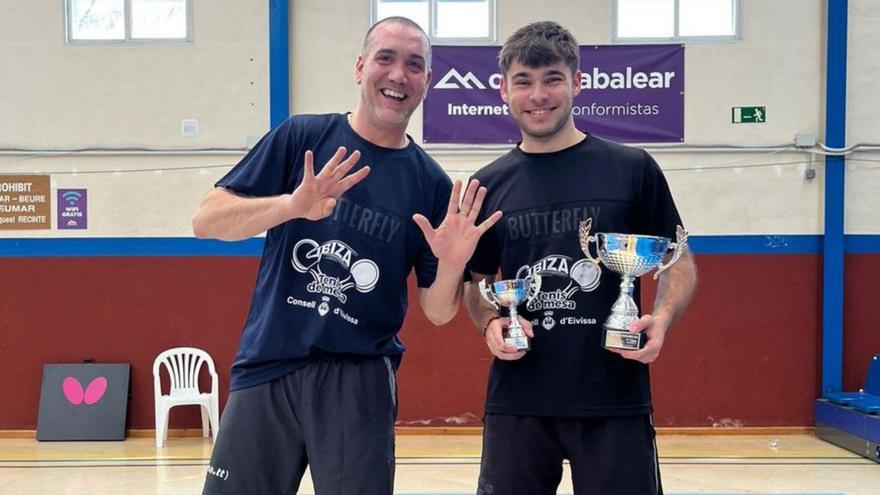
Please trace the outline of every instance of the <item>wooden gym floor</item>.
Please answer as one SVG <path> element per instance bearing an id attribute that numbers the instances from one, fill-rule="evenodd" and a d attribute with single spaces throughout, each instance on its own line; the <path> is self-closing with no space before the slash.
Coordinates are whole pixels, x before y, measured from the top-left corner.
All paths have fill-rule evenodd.
<path id="1" fill-rule="evenodd" d="M 746 493 L 880 495 L 880 465 L 820 440 L 805 429 L 795 433 L 769 430 L 752 434 L 682 434 L 661 431 L 658 437 L 663 485 L 667 494 L 713 493 L 734 494 Z M 37 442 L 31 432 L 18 435 L 24 438 L 0 438 L 0 493 L 21 495 L 66 494 L 200 494 L 211 449 L 211 439 L 187 436 L 169 438 L 164 449 L 155 449 L 154 438 L 142 435 L 119 442 Z M 479 467 L 480 439 L 479 435 L 425 435 L 399 434 L 397 438 L 397 462 L 396 494 L 473 494 Z M 558 493 L 572 493 L 567 469 Z M 301 487 L 301 493 L 314 494 L 308 474 Z"/>

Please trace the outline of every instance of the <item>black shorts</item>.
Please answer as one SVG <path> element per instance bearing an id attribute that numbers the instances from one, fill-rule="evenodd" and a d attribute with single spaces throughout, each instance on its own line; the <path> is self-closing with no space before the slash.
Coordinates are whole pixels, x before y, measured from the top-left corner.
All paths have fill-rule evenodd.
<path id="1" fill-rule="evenodd" d="M 654 428 L 649 415 L 595 418 L 574 418 L 519 416 L 487 414 L 484 419 L 483 448 L 477 495 L 555 495 L 563 474 L 563 460 L 569 460 L 572 474 L 572 482 L 575 495 L 662 495 Z"/>
<path id="2" fill-rule="evenodd" d="M 225 407 L 203 490 L 204 494 L 295 494 L 308 464 L 317 495 L 392 495 L 394 474 L 394 424 L 396 416 L 396 382 L 390 359 L 380 357 L 362 358 L 334 356 L 322 356 L 304 367 L 273 381 L 250 388 L 233 391 Z"/>

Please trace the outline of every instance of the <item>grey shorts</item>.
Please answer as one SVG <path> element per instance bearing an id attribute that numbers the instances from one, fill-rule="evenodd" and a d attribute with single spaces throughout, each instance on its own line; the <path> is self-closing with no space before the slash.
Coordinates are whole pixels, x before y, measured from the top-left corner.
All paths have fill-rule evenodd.
<path id="1" fill-rule="evenodd" d="M 305 470 L 309 465 L 316 495 L 391 495 L 393 491 L 394 467 L 394 425 L 397 411 L 396 402 L 397 391 L 394 371 L 388 358 L 324 355 L 304 367 L 273 381 L 250 388 L 233 391 L 225 407 L 203 490 L 203 494 L 262 494 L 285 495 L 296 493 Z"/>

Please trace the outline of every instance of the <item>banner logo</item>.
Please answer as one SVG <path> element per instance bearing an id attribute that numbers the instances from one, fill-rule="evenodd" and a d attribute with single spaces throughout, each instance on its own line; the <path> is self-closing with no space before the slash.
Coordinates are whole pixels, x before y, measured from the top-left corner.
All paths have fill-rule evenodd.
<path id="1" fill-rule="evenodd" d="M 470 71 L 463 76 L 454 68 L 451 68 L 444 76 L 434 87 L 434 89 L 486 89 L 486 86 Z M 454 79 L 456 82 L 450 82 Z"/>

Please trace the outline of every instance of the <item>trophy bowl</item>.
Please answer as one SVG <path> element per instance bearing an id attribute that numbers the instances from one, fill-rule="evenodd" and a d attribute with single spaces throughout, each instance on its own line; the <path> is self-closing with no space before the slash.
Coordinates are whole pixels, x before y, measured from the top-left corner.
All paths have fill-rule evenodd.
<path id="1" fill-rule="evenodd" d="M 671 242 L 669 238 L 639 235 L 612 233 L 597 233 L 597 251 L 600 261 L 610 269 L 620 274 L 639 277 L 649 272 L 660 265 L 668 250 Z"/>
<path id="2" fill-rule="evenodd" d="M 620 295 L 612 306 L 610 314 L 603 326 L 602 344 L 606 349 L 637 350 L 644 347 L 645 341 L 641 333 L 632 332 L 628 330 L 629 325 L 639 319 L 639 311 L 632 296 L 634 289 L 634 280 L 656 268 L 655 279 L 664 271 L 677 262 L 687 244 L 688 233 L 680 225 L 676 229 L 676 243 L 667 238 L 645 235 L 614 233 L 598 233 L 591 236 L 592 218 L 581 222 L 579 233 L 581 248 L 590 261 L 597 264 L 601 262 L 607 267 L 621 276 Z M 669 262 L 664 264 L 663 259 L 671 248 L 674 252 Z M 589 246 L 594 243 L 598 259 L 592 256 Z"/>
<path id="3" fill-rule="evenodd" d="M 540 289 L 541 279 L 539 275 L 522 279 L 512 279 L 497 281 L 486 284 L 486 280 L 480 280 L 479 287 L 481 296 L 495 308 L 504 307 L 509 308 L 510 320 L 505 338 L 505 343 L 509 344 L 520 350 L 530 351 L 530 342 L 517 318 L 517 306 L 534 298 Z"/>

